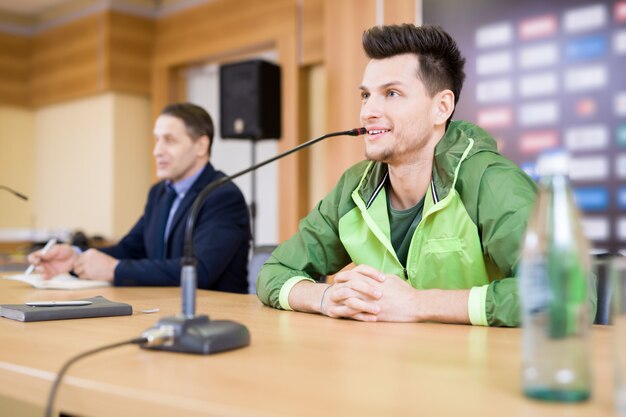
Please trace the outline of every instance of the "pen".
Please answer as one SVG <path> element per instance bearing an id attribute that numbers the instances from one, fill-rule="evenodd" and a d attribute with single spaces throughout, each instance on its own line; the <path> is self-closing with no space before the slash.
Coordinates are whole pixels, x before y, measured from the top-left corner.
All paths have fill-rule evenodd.
<path id="1" fill-rule="evenodd" d="M 42 307 L 65 306 L 83 306 L 92 304 L 92 301 L 74 300 L 76 301 L 34 301 L 24 303 L 28 306 L 37 307 Z"/>
<path id="2" fill-rule="evenodd" d="M 57 238 L 52 238 L 46 243 L 41 252 L 41 255 L 45 255 L 57 242 Z M 24 274 L 24 275 L 28 276 L 29 275 L 34 271 L 35 265 L 31 264 L 26 270 Z"/>

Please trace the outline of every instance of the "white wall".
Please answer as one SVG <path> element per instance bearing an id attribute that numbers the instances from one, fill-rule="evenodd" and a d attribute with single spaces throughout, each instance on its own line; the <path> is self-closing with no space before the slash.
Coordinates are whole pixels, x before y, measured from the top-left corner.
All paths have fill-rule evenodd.
<path id="1" fill-rule="evenodd" d="M 0 184 L 8 185 L 28 195 L 31 201 L 24 202 L 5 192 L 0 192 L 0 229 L 28 229 L 47 230 L 54 234 L 61 230 L 81 229 L 90 235 L 99 234 L 109 239 L 116 239 L 125 234 L 141 215 L 152 180 L 152 126 L 150 102 L 147 97 L 114 93 L 104 94 L 39 108 L 35 110 L 0 107 Z"/>
<path id="2" fill-rule="evenodd" d="M 113 205 L 113 146 L 112 142 L 113 132 L 112 94 L 107 94 L 40 108 L 36 113 L 35 118 L 36 138 L 35 143 L 36 186 L 34 199 L 36 215 L 36 227 L 45 228 L 80 227 L 91 232 L 110 236 L 113 226 L 111 212 Z"/>
<path id="3" fill-rule="evenodd" d="M 113 190 L 112 229 L 110 236 L 116 239 L 126 234 L 139 218 L 143 212 L 147 197 L 149 188 L 154 180 L 152 157 L 153 138 L 152 129 L 153 125 L 150 102 L 146 97 L 133 95 L 113 94 L 113 144 L 114 148 L 113 157 Z"/>
<path id="4" fill-rule="evenodd" d="M 0 106 L 0 185 L 7 186 L 29 197 L 29 201 L 24 201 L 5 191 L 0 189 L 0 228 L 28 228 L 33 225 L 34 217 L 33 194 L 35 181 L 34 166 L 34 144 L 35 140 L 34 121 L 34 112 L 30 109 L 14 107 Z"/>

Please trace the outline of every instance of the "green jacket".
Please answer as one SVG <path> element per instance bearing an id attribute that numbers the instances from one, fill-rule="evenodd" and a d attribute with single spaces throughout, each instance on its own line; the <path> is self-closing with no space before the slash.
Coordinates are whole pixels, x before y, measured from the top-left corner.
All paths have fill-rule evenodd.
<path id="1" fill-rule="evenodd" d="M 432 179 L 437 197 L 441 200 L 448 194 L 453 183 L 454 173 L 464 152 L 473 139 L 473 145 L 461 165 L 455 188 L 476 229 L 483 257 L 481 264 L 486 268 L 487 282 L 465 282 L 465 288 L 470 288 L 470 309 L 479 307 L 486 322 L 471 322 L 496 326 L 518 326 L 520 322 L 520 310 L 516 280 L 514 276 L 527 219 L 533 207 L 536 191 L 536 184 L 513 163 L 498 154 L 495 141 L 484 131 L 471 123 L 456 121 L 451 123 L 435 149 Z M 298 233 L 278 247 L 260 271 L 256 292 L 264 304 L 277 308 L 289 308 L 287 301 L 288 292 L 300 279 L 309 279 L 335 273 L 351 262 L 369 264 L 387 273 L 393 273 L 408 280 L 415 288 L 459 288 L 454 285 L 446 285 L 445 273 L 438 280 L 421 285 L 410 273 L 419 269 L 420 265 L 412 265 L 416 260 L 409 255 L 406 270 L 398 269 L 399 263 L 391 245 L 383 240 L 389 241 L 389 230 L 386 205 L 384 215 L 378 212 L 383 205 L 374 202 L 385 197 L 382 185 L 387 172 L 387 164 L 364 161 L 348 169 L 335 187 L 300 224 Z M 384 235 L 381 240 L 386 244 L 372 245 L 371 234 L 363 235 L 363 250 L 372 261 L 365 260 L 357 254 L 350 255 L 342 240 L 346 240 L 345 233 L 361 233 L 360 227 L 350 228 L 340 227 L 340 220 L 353 216 L 359 205 L 369 211 Z M 428 270 L 437 271 L 447 263 L 444 258 L 439 265 L 428 265 Z M 372 248 L 378 252 L 372 256 Z"/>

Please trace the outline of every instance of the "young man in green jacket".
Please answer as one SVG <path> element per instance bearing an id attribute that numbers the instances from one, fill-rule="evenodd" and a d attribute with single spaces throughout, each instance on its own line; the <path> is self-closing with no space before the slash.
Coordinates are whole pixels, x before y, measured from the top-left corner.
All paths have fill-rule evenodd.
<path id="1" fill-rule="evenodd" d="M 369 58 L 361 86 L 361 124 L 366 128 L 365 153 L 367 160 L 348 169 L 335 187 L 300 224 L 299 232 L 277 248 L 260 273 L 256 291 L 262 302 L 273 307 L 366 321 L 430 321 L 498 326 L 517 326 L 520 322 L 518 291 L 514 273 L 527 220 L 535 199 L 536 187 L 532 180 L 513 163 L 499 154 L 494 140 L 476 125 L 451 120 L 464 80 L 464 60 L 452 38 L 439 27 L 406 25 L 373 27 L 363 34 L 363 46 Z M 357 266 L 338 272 L 332 285 L 314 281 L 321 276 L 336 273 L 351 263 Z"/>

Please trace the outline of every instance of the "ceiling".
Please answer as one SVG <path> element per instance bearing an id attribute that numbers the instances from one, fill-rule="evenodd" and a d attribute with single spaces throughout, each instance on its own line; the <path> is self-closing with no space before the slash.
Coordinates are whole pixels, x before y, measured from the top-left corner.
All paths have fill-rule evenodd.
<path id="1" fill-rule="evenodd" d="M 159 8 L 163 8 L 167 9 L 185 7 L 186 4 L 195 4 L 204 2 L 207 0 L 0 0 L 0 14 L 5 14 L 32 18 L 46 14 L 55 10 L 66 9 L 80 9 L 95 4 L 103 4 L 113 6 L 154 10 Z"/>
<path id="2" fill-rule="evenodd" d="M 115 10 L 150 18 L 159 18 L 195 6 L 215 0 L 0 0 L 0 32 L 12 33 L 18 35 L 29 36 L 45 28 L 49 28 L 61 22 L 66 22 L 70 19 L 77 18 L 95 10 Z"/>
<path id="3" fill-rule="evenodd" d="M 3 12 L 13 14 L 33 16 L 47 11 L 53 8 L 66 4 L 72 3 L 75 0 L 0 0 L 0 11 Z"/>

